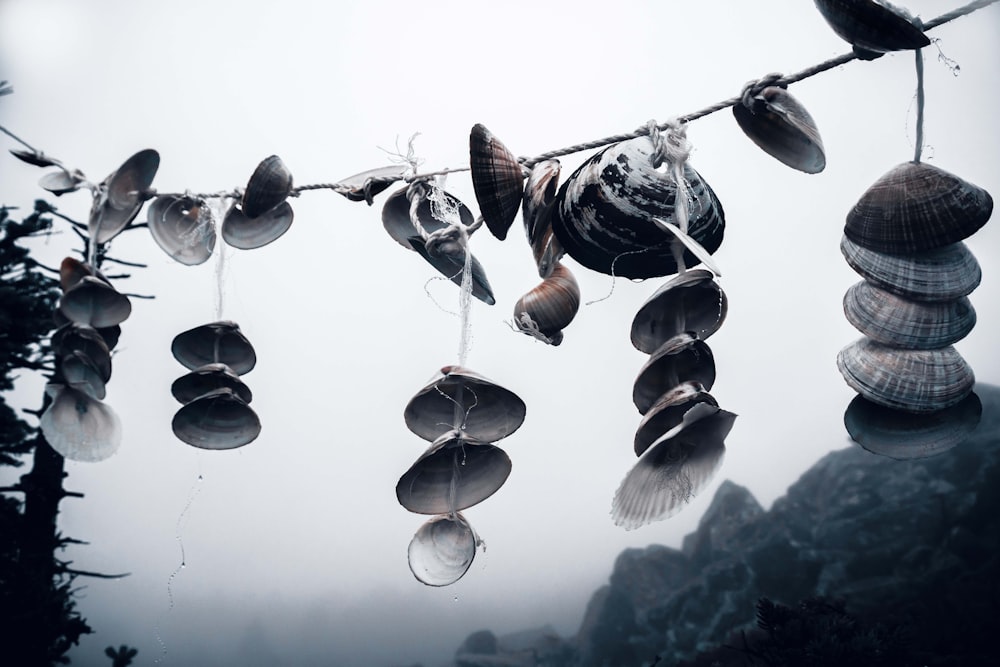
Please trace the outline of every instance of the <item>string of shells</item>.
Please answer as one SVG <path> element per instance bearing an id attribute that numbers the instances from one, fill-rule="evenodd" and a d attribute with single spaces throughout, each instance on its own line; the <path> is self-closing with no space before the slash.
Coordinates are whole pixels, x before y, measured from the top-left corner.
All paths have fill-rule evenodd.
<path id="1" fill-rule="evenodd" d="M 860 396 L 850 404 L 844 419 L 850 436 L 869 451 L 895 458 L 910 458 L 933 455 L 959 444 L 977 427 L 982 406 L 974 392 L 975 374 L 953 345 L 973 330 L 977 316 L 968 296 L 981 282 L 980 266 L 963 241 L 989 221 L 994 203 L 987 191 L 935 166 L 920 162 L 905 162 L 885 173 L 864 193 L 848 214 L 840 247 L 847 262 L 863 279 L 848 289 L 843 302 L 845 316 L 864 336 L 840 350 L 836 363 L 845 380 Z"/>
<path id="2" fill-rule="evenodd" d="M 404 410 L 404 422 L 414 434 L 432 444 L 400 478 L 396 486 L 397 501 L 408 511 L 432 516 L 418 530 L 408 546 L 408 564 L 416 579 L 428 586 L 447 586 L 461 579 L 470 567 L 481 541 L 461 512 L 493 495 L 507 481 L 512 465 L 507 453 L 493 443 L 510 435 L 522 425 L 526 411 L 525 404 L 515 393 L 462 366 L 445 366 L 411 399 Z"/>

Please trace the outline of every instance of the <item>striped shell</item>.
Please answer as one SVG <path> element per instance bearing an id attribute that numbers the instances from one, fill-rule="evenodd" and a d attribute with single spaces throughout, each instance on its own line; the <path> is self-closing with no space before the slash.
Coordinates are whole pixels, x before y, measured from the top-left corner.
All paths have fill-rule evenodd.
<path id="1" fill-rule="evenodd" d="M 898 50 L 918 49 L 929 45 L 930 41 L 914 23 L 908 12 L 883 0 L 815 0 L 815 4 L 824 18 L 838 36 L 859 49 L 881 53 Z"/>
<path id="2" fill-rule="evenodd" d="M 811 174 L 819 173 L 825 168 L 826 162 L 823 144 L 814 120 L 808 112 L 786 89 L 770 85 L 752 97 L 744 97 L 744 103 L 733 105 L 733 112 L 738 124 L 746 135 L 763 150 L 789 167 Z"/>
<path id="3" fill-rule="evenodd" d="M 668 432 L 682 423 L 684 415 L 697 404 L 705 403 L 718 408 L 718 403 L 699 382 L 688 381 L 680 384 L 660 397 L 644 416 L 637 430 L 634 441 L 634 451 L 638 457 L 654 442 Z"/>
<path id="4" fill-rule="evenodd" d="M 188 403 L 177 412 L 172 421 L 172 430 L 177 438 L 190 445 L 203 449 L 218 450 L 234 449 L 246 445 L 257 438 L 261 429 L 259 418 L 253 410 L 228 387 L 215 390 L 203 395 Z"/>
<path id="5" fill-rule="evenodd" d="M 693 332 L 700 340 L 705 340 L 719 329 L 726 317 L 728 309 L 727 297 L 711 272 L 701 269 L 685 271 L 672 278 L 649 297 L 636 313 L 631 326 L 631 343 L 640 351 L 650 355 L 668 339 L 682 332 Z"/>
<path id="6" fill-rule="evenodd" d="M 241 203 L 244 214 L 249 218 L 257 218 L 285 201 L 292 191 L 293 182 L 291 173 L 278 155 L 271 155 L 260 162 L 251 176 L 244 191 Z"/>
<path id="7" fill-rule="evenodd" d="M 711 390 L 715 380 L 716 374 L 714 359 L 710 349 L 705 343 L 688 333 L 681 333 L 669 339 L 655 351 L 640 370 L 633 389 L 633 402 L 641 414 L 645 415 L 659 398 L 682 383 L 690 381 L 697 382 L 704 386 L 705 390 Z"/>
<path id="8" fill-rule="evenodd" d="M 59 302 L 58 311 L 70 321 L 96 328 L 110 327 L 119 324 L 130 316 L 131 304 L 128 298 L 115 290 L 111 285 L 99 278 L 92 276 L 85 276 L 64 293 Z"/>
<path id="9" fill-rule="evenodd" d="M 79 390 L 68 386 L 50 383 L 45 390 L 52 400 L 41 417 L 39 426 L 45 439 L 54 450 L 67 459 L 85 462 L 97 462 L 107 459 L 117 451 L 121 443 L 122 433 L 120 420 L 111 407 Z"/>
<path id="10" fill-rule="evenodd" d="M 496 238 L 504 240 L 520 206 L 524 187 L 524 179 L 521 166 L 517 159 L 500 140 L 495 137 L 482 124 L 475 124 L 470 132 L 470 163 L 471 175 L 476 198 L 483 218 L 487 227 Z"/>
<path id="11" fill-rule="evenodd" d="M 432 517 L 420 527 L 410 542 L 408 549 L 408 563 L 411 571 L 418 581 L 426 585 L 438 587 L 450 585 L 462 578 L 472 564 L 476 552 L 477 540 L 475 534 L 466 519 L 459 512 L 452 515 L 444 515 Z"/>
<path id="12" fill-rule="evenodd" d="M 672 224 L 676 187 L 669 175 L 653 167 L 654 149 L 649 137 L 643 136 L 610 146 L 583 163 L 560 188 L 552 218 L 553 230 L 567 253 L 586 267 L 605 274 L 634 278 L 645 278 L 670 275 L 678 270 L 672 251 L 675 236 L 651 219 L 656 216 Z M 710 187 L 689 164 L 684 171 L 690 197 L 688 234 L 711 254 L 722 244 L 725 222 L 721 204 Z M 692 252 L 684 251 L 685 265 L 692 266 L 700 261 Z"/>
<path id="13" fill-rule="evenodd" d="M 190 266 L 202 264 L 212 256 L 216 241 L 216 232 L 210 208 L 204 202 L 188 197 L 168 195 L 156 198 L 149 207 L 147 213 L 148 226 L 152 237 L 157 244 L 166 254 L 179 263 Z"/>
<path id="14" fill-rule="evenodd" d="M 248 217 L 245 212 L 235 205 L 228 210 L 222 222 L 221 231 L 224 241 L 231 246 L 240 249 L 254 249 L 262 247 L 274 241 L 283 235 L 290 227 L 293 221 L 294 215 L 292 207 L 287 201 L 283 201 L 274 207 L 254 218 Z"/>
<path id="15" fill-rule="evenodd" d="M 534 165 L 525 186 L 522 207 L 522 213 L 526 234 L 540 275 L 543 279 L 548 277 L 565 252 L 552 230 L 551 217 L 558 187 L 558 182 L 561 166 L 557 160 L 547 160 Z"/>
<path id="16" fill-rule="evenodd" d="M 229 321 L 218 321 L 193 328 L 175 336 L 171 345 L 171 352 L 177 361 L 192 371 L 208 364 L 217 363 L 225 364 L 239 376 L 251 371 L 257 362 L 254 348 L 235 322 Z"/>
<path id="17" fill-rule="evenodd" d="M 976 322 L 976 313 L 967 296 L 944 302 L 914 302 L 880 289 L 863 280 L 851 287 L 844 296 L 843 305 L 846 318 L 862 333 L 876 341 L 892 347 L 907 349 L 931 349 L 945 347 L 959 341 L 970 333 Z"/>
<path id="18" fill-rule="evenodd" d="M 210 363 L 195 369 L 174 381 L 171 386 L 171 392 L 175 399 L 184 404 L 190 403 L 200 397 L 221 388 L 228 388 L 239 398 L 248 405 L 252 400 L 252 393 L 235 372 L 226 365 L 221 363 Z"/>
<path id="19" fill-rule="evenodd" d="M 98 244 L 106 243 L 120 233 L 138 214 L 146 199 L 159 165 L 159 155 L 156 150 L 146 149 L 135 154 L 129 158 L 114 172 L 105 179 L 106 189 L 106 197 L 96 197 L 90 215 L 88 227 L 91 240 Z"/>
<path id="20" fill-rule="evenodd" d="M 554 345 L 560 344 L 563 337 L 562 330 L 572 322 L 578 312 L 580 303 L 580 288 L 572 272 L 561 263 L 556 263 L 551 275 L 517 301 L 514 307 L 514 323 L 520 330 L 533 335 L 541 334 L 544 341 Z"/>

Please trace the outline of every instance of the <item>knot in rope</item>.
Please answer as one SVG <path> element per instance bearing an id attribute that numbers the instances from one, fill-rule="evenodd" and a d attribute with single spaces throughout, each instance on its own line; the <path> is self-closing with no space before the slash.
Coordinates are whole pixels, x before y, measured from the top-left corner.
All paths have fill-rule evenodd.
<path id="1" fill-rule="evenodd" d="M 562 338 L 561 332 L 558 332 L 551 337 L 548 336 L 541 331 L 539 326 L 526 311 L 523 311 L 515 317 L 514 322 L 516 330 L 549 345 L 558 345 Z"/>
<path id="2" fill-rule="evenodd" d="M 651 163 L 655 169 L 665 163 L 669 165 L 684 164 L 689 157 L 691 146 L 686 137 L 686 124 L 680 122 L 676 117 L 667 121 L 663 127 L 667 131 L 665 136 L 654 119 L 649 120 L 644 128 L 654 146 L 654 151 L 651 157 Z"/>
<path id="3" fill-rule="evenodd" d="M 787 87 L 781 84 L 784 74 L 776 73 L 770 73 L 756 80 L 752 80 L 746 83 L 741 93 L 741 100 L 743 105 L 747 108 L 752 110 L 754 106 L 754 98 L 762 92 L 765 88 L 776 85 Z"/>

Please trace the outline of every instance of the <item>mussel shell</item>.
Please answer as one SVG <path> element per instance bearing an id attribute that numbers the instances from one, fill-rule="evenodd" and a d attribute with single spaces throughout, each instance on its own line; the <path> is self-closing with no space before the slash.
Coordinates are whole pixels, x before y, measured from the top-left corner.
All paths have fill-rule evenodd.
<path id="1" fill-rule="evenodd" d="M 971 293 L 980 284 L 982 273 L 978 262 L 965 243 L 961 242 L 951 244 L 932 250 L 906 255 L 891 255 L 866 249 L 843 236 L 841 242 L 841 250 L 848 264 L 865 279 L 880 288 L 913 301 L 944 301 L 957 299 Z"/>
<path id="2" fill-rule="evenodd" d="M 572 322 L 579 309 L 581 295 L 579 285 L 571 271 L 561 263 L 557 263 L 549 277 L 518 300 L 514 307 L 514 323 L 523 330 L 523 316 L 527 316 L 543 335 L 555 341 L 553 337 Z"/>
<path id="3" fill-rule="evenodd" d="M 192 371 L 208 364 L 217 363 L 225 364 L 237 375 L 244 375 L 255 367 L 256 357 L 253 347 L 234 321 L 218 321 L 193 328 L 177 335 L 172 341 L 171 350 L 176 360 Z"/>
<path id="4" fill-rule="evenodd" d="M 61 170 L 56 172 L 51 172 L 42 176 L 39 181 L 39 186 L 48 191 L 58 196 L 75 191 L 80 188 L 84 180 L 83 176 L 77 172 L 71 172 Z"/>
<path id="5" fill-rule="evenodd" d="M 851 438 L 865 449 L 873 453 L 895 459 L 904 460 L 933 456 L 951 449 L 969 438 L 976 429 L 981 419 L 983 405 L 974 390 L 958 403 L 950 407 L 922 414 L 915 414 L 878 405 L 859 395 L 852 400 L 844 415 L 845 426 Z"/>
<path id="6" fill-rule="evenodd" d="M 222 222 L 221 231 L 224 241 L 231 246 L 240 249 L 254 249 L 262 247 L 274 241 L 280 237 L 290 228 L 294 216 L 292 207 L 286 200 L 255 218 L 250 218 L 237 206 L 233 205 L 226 214 Z"/>
<path id="7" fill-rule="evenodd" d="M 733 106 L 733 112 L 738 124 L 746 135 L 763 150 L 789 167 L 811 174 L 822 172 L 826 163 L 823 144 L 814 120 L 808 112 L 786 89 L 769 85 L 753 98 L 753 103 L 750 108 L 740 103 Z"/>
<path id="8" fill-rule="evenodd" d="M 421 514 L 448 514 L 471 507 L 494 494 L 503 484 L 511 473 L 512 464 L 504 451 L 495 445 L 480 442 L 456 431 L 449 431 L 436 440 L 399 480 L 396 487 L 396 493 L 399 503 L 410 512 Z"/>
<path id="9" fill-rule="evenodd" d="M 102 333 L 91 326 L 70 322 L 63 325 L 52 334 L 51 345 L 56 354 L 60 356 L 77 352 L 84 354 L 98 371 L 104 382 L 110 380 L 112 368 L 110 349 L 107 341 Z"/>
<path id="10" fill-rule="evenodd" d="M 470 168 L 475 194 L 484 222 L 493 235 L 500 240 L 504 240 L 520 206 L 524 187 L 524 179 L 521 166 L 517 159 L 506 146 L 481 124 L 475 124 L 470 132 Z"/>
<path id="11" fill-rule="evenodd" d="M 260 162 L 251 176 L 246 187 L 241 201 L 244 214 L 249 218 L 257 218 L 285 201 L 288 196 L 292 191 L 293 182 L 291 173 L 278 155 L 271 155 Z"/>
<path id="12" fill-rule="evenodd" d="M 158 197 L 151 203 L 147 212 L 148 227 L 155 242 L 166 254 L 179 263 L 190 266 L 202 264 L 212 256 L 216 241 L 216 231 L 210 215 L 202 208 L 205 204 L 189 197 L 168 195 Z"/>
<path id="13" fill-rule="evenodd" d="M 444 276 L 457 285 L 461 287 L 465 263 L 464 253 L 469 251 L 463 247 L 461 255 L 451 254 L 433 254 L 429 253 L 422 238 L 417 235 L 409 239 L 411 248 L 415 251 Z M 472 276 L 472 296 L 489 305 L 494 305 L 496 300 L 484 269 L 478 259 L 473 255 L 470 260 L 470 269 Z"/>
<path id="14" fill-rule="evenodd" d="M 91 240 L 99 244 L 106 243 L 120 233 L 138 214 L 143 204 L 159 166 L 159 153 L 152 149 L 145 149 L 131 156 L 112 174 L 106 179 L 107 187 L 106 197 L 95 200 L 91 213 L 88 227 Z"/>
<path id="15" fill-rule="evenodd" d="M 186 443 L 202 449 L 219 450 L 233 449 L 246 445 L 258 437 L 261 429 L 259 418 L 253 410 L 229 388 L 225 387 L 210 392 L 185 405 L 174 416 L 171 426 L 176 437 Z"/>
<path id="16" fill-rule="evenodd" d="M 881 53 L 898 50 L 918 49 L 930 45 L 930 40 L 914 23 L 905 11 L 882 0 L 815 0 L 815 4 L 824 18 L 838 36 L 854 46 L 863 50 Z"/>
<path id="17" fill-rule="evenodd" d="M 685 332 L 670 338 L 658 348 L 640 370 L 633 387 L 633 402 L 641 414 L 646 414 L 659 398 L 682 383 L 690 381 L 700 383 L 708 392 L 712 388 L 716 375 L 714 359 L 710 349 L 705 343 L 689 333 Z"/>
<path id="18" fill-rule="evenodd" d="M 444 515 L 432 517 L 420 527 L 410 542 L 408 549 L 408 564 L 415 578 L 425 585 L 438 587 L 450 585 L 462 578 L 472 564 L 475 555 L 477 542 L 475 534 L 465 518 L 459 513 L 451 515 Z"/>
<path id="19" fill-rule="evenodd" d="M 419 234 L 410 217 L 410 201 L 407 196 L 407 189 L 416 186 L 422 189 L 415 194 L 420 200 L 416 211 L 421 227 L 428 234 L 448 226 L 448 222 L 440 220 L 433 215 L 430 201 L 427 196 L 427 185 L 416 184 L 401 188 L 388 197 L 382 209 L 382 219 L 384 228 L 395 241 L 409 250 L 414 249 L 409 240 Z M 474 217 L 471 211 L 455 197 L 445 192 L 445 196 L 449 197 L 457 203 L 460 221 L 466 227 L 473 224 Z"/>
<path id="20" fill-rule="evenodd" d="M 558 182 L 561 166 L 558 160 L 545 160 L 534 165 L 525 185 L 521 210 L 526 234 L 541 278 L 547 278 L 555 268 L 556 264 L 564 254 L 564 250 L 552 230 L 551 217 L 558 189 Z"/>
<path id="21" fill-rule="evenodd" d="M 337 191 L 351 201 L 367 201 L 371 203 L 370 198 L 384 191 L 394 182 L 403 178 L 409 168 L 407 164 L 401 164 L 376 168 L 359 173 L 346 178 L 336 183 Z"/>
<path id="22" fill-rule="evenodd" d="M 653 147 L 650 138 L 643 136 L 610 146 L 583 163 L 560 188 L 551 219 L 552 228 L 566 252 L 586 267 L 606 274 L 632 278 L 646 278 L 670 275 L 679 271 L 671 250 L 676 237 L 651 219 L 657 217 L 671 224 L 674 220 L 675 185 L 669 176 L 653 167 Z M 724 232 L 724 213 L 720 202 L 710 187 L 690 165 L 686 164 L 684 172 L 688 187 L 689 235 L 711 254 L 721 246 Z M 701 260 L 686 249 L 683 257 L 687 266 L 693 266 Z"/>
<path id="23" fill-rule="evenodd" d="M 850 288 L 845 295 L 843 305 L 846 318 L 860 331 L 876 341 L 894 347 L 908 349 L 931 349 L 945 347 L 962 339 L 972 330 L 976 322 L 976 312 L 967 297 L 941 302 L 920 302 L 910 301 L 874 286 L 866 281 L 862 280 Z"/>
<path id="24" fill-rule="evenodd" d="M 252 400 L 252 392 L 232 369 L 221 363 L 212 363 L 195 369 L 174 381 L 171 386 L 171 392 L 175 399 L 181 403 L 186 404 L 204 395 L 221 388 L 228 388 L 239 398 L 248 405 Z"/>
<path id="25" fill-rule="evenodd" d="M 70 321 L 96 328 L 109 327 L 119 324 L 130 316 L 131 306 L 129 299 L 117 291 L 105 281 L 93 276 L 85 276 L 63 294 L 59 301 L 58 311 Z"/>
<path id="26" fill-rule="evenodd" d="M 680 384 L 661 396 L 645 414 L 637 429 L 634 441 L 634 450 L 637 456 L 641 456 L 652 443 L 682 423 L 685 414 L 697 404 L 705 403 L 718 408 L 717 400 L 698 382 L 688 381 Z"/>
<path id="27" fill-rule="evenodd" d="M 961 241 L 974 233 L 989 220 L 993 206 L 992 198 L 985 190 L 941 169 L 922 162 L 907 162 L 897 166 L 878 179 L 862 196 L 848 214 L 844 232 L 850 240 L 866 249 L 892 254 L 908 254 L 931 250 Z"/>
<path id="28" fill-rule="evenodd" d="M 846 382 L 858 393 L 873 402 L 887 407 L 914 413 L 925 413 L 943 409 L 959 403 L 972 391 L 975 380 L 973 371 L 953 346 L 930 350 L 904 350 L 890 347 L 863 337 L 838 352 L 837 365 Z"/>
<path id="29" fill-rule="evenodd" d="M 121 443 L 122 433 L 120 420 L 111 407 L 79 390 L 65 385 L 49 384 L 45 389 L 52 400 L 40 419 L 40 427 L 45 439 L 54 450 L 65 458 L 73 461 L 94 462 L 105 460 L 117 451 Z"/>
<path id="30" fill-rule="evenodd" d="M 97 400 L 103 400 L 106 396 L 106 383 L 109 378 L 104 376 L 98 366 L 84 352 L 76 351 L 71 351 L 60 356 L 58 366 L 58 377 L 67 385 L 84 393 Z"/>
<path id="31" fill-rule="evenodd" d="M 705 340 L 720 328 L 728 313 L 728 300 L 720 285 L 715 281 L 712 273 L 703 269 L 694 269 L 678 274 L 658 289 L 638 310 L 631 325 L 631 342 L 637 350 L 649 354 L 655 352 L 666 340 L 682 332 L 693 332 L 700 340 Z"/>

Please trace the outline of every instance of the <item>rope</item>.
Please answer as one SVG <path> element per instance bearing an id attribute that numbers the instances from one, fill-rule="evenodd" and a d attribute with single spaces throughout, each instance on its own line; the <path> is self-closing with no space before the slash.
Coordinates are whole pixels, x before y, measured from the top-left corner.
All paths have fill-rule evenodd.
<path id="1" fill-rule="evenodd" d="M 925 98 L 924 89 L 924 69 L 923 52 L 919 49 L 915 51 L 915 58 L 917 81 L 917 89 L 916 93 L 917 101 L 917 111 L 915 149 L 914 162 L 920 162 L 923 145 L 924 141 L 923 137 L 924 115 Z"/>

